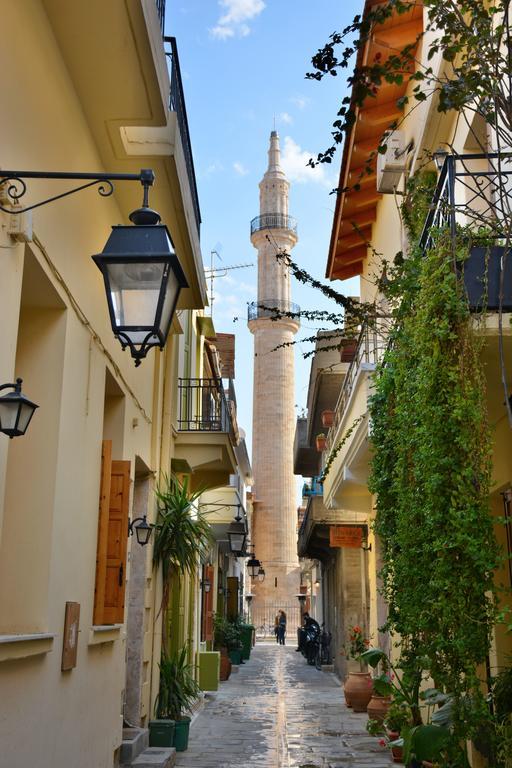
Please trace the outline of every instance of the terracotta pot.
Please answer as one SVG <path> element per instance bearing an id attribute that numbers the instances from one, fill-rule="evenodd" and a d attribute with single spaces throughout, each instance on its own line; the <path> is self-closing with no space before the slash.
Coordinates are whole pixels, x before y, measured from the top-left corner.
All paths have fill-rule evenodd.
<path id="1" fill-rule="evenodd" d="M 379 723 L 383 723 L 385 717 L 389 709 L 391 702 L 390 696 L 381 696 L 373 693 L 367 708 L 367 712 L 370 719 L 378 721 Z"/>
<path id="2" fill-rule="evenodd" d="M 345 682 L 344 690 L 349 697 L 354 712 L 358 712 L 362 713 L 367 711 L 367 706 L 372 696 L 372 689 L 371 676 L 369 672 L 350 672 Z"/>
<path id="3" fill-rule="evenodd" d="M 220 648 L 220 675 L 219 677 L 220 681 L 227 681 L 231 675 L 232 664 L 230 659 L 226 648 Z"/>
<path id="4" fill-rule="evenodd" d="M 321 436 L 317 436 L 316 439 L 316 448 L 318 452 L 322 452 L 325 451 L 326 445 L 326 438 L 325 436 L 319 437 Z"/>
<path id="5" fill-rule="evenodd" d="M 403 763 L 403 747 L 391 747 L 393 758 L 393 762 L 398 763 Z M 388 737 L 390 741 L 394 741 L 401 737 L 399 733 L 400 732 L 388 731 Z"/>
<path id="6" fill-rule="evenodd" d="M 322 426 L 328 428 L 332 426 L 334 421 L 335 412 L 332 410 L 323 410 L 321 416 Z"/>

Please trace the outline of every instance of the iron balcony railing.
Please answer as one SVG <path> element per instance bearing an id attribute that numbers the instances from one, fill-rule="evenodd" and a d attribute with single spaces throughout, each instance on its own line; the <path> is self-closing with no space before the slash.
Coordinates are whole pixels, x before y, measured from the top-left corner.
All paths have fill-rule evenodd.
<path id="1" fill-rule="evenodd" d="M 268 229 L 286 229 L 297 235 L 297 222 L 293 217 L 277 213 L 267 213 L 254 218 L 251 222 L 251 235 L 258 231 Z"/>
<path id="2" fill-rule="evenodd" d="M 193 205 L 194 212 L 198 233 L 200 232 L 201 218 L 191 143 L 180 68 L 177 46 L 175 37 L 165 38 L 171 44 L 171 59 L 172 63 L 170 101 L 170 110 L 176 112 L 185 159 Z"/>
<path id="3" fill-rule="evenodd" d="M 262 299 L 256 302 L 252 302 L 248 304 L 248 321 L 255 320 L 259 318 L 279 318 L 281 313 L 288 313 L 294 316 L 292 319 L 298 322 L 300 314 L 300 307 L 295 303 L 279 299 L 267 298 L 269 299 Z"/>
<path id="4" fill-rule="evenodd" d="M 333 423 L 328 432 L 326 444 L 326 456 L 328 456 L 339 436 L 338 434 L 340 426 L 345 416 L 346 410 L 358 375 L 363 366 L 368 370 L 374 370 L 377 364 L 381 360 L 388 345 L 388 338 L 391 327 L 391 318 L 379 318 L 378 320 L 364 321 L 358 339 L 355 353 L 347 371 L 335 409 L 335 413 Z"/>
<path id="5" fill-rule="evenodd" d="M 226 393 L 221 380 L 214 378 L 179 378 L 178 383 L 178 396 L 179 400 L 178 417 L 178 431 L 207 432 L 220 432 L 234 434 L 234 426 L 233 421 L 235 413 L 236 404 Z M 231 386 L 228 392 L 233 391 Z"/>
<path id="6" fill-rule="evenodd" d="M 164 34 L 165 18 L 165 10 L 166 0 L 155 0 L 156 4 L 157 11 L 160 23 L 161 32 L 163 37 Z"/>
<path id="7" fill-rule="evenodd" d="M 425 252 L 433 246 L 435 238 L 439 231 L 449 227 L 452 237 L 456 237 L 457 225 L 470 225 L 476 227 L 493 227 L 496 237 L 500 236 L 500 221 L 504 222 L 505 230 L 512 212 L 511 203 L 512 181 L 512 153 L 482 153 L 480 154 L 446 155 L 420 239 L 420 246 Z"/>

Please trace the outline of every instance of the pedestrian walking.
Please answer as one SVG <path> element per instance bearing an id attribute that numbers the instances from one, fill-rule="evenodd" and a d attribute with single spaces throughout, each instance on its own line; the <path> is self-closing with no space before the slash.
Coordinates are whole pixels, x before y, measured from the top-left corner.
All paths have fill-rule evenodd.
<path id="1" fill-rule="evenodd" d="M 287 620 L 286 617 L 286 613 L 281 609 L 279 613 L 278 632 L 278 641 L 280 645 L 285 645 L 286 628 L 286 624 Z"/>
<path id="2" fill-rule="evenodd" d="M 274 622 L 274 634 L 276 639 L 276 643 L 279 643 L 279 627 L 280 615 L 281 611 L 278 611 L 278 612 L 275 617 Z"/>

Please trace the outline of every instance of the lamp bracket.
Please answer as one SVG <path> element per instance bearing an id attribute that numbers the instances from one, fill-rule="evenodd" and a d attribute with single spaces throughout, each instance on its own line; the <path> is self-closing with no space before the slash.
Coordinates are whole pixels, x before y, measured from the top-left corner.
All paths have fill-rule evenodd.
<path id="1" fill-rule="evenodd" d="M 154 172 L 150 169 L 142 169 L 139 174 L 121 173 L 88 173 L 0 170 L 0 195 L 3 190 L 9 201 L 9 207 L 0 203 L 0 210 L 11 215 L 18 215 L 45 205 L 91 187 L 98 185 L 98 193 L 103 197 L 109 197 L 114 191 L 114 181 L 139 181 L 144 188 L 143 207 L 147 208 L 149 187 L 153 186 L 155 178 Z M 27 185 L 25 179 L 70 180 L 80 180 L 88 182 L 79 186 L 26 207 L 22 207 L 19 203 L 27 191 Z"/>
<path id="2" fill-rule="evenodd" d="M 18 395 L 21 391 L 21 385 L 23 380 L 21 378 L 17 378 L 15 383 L 8 383 L 1 385 L 0 386 L 0 391 L 4 390 L 5 389 L 13 389 Z"/>
<path id="3" fill-rule="evenodd" d="M 135 524 L 138 522 L 144 522 L 146 519 L 145 515 L 144 517 L 138 517 L 131 520 L 129 518 L 128 523 L 128 536 L 133 535 Z M 152 527 L 157 527 L 152 524 L 148 524 Z"/>

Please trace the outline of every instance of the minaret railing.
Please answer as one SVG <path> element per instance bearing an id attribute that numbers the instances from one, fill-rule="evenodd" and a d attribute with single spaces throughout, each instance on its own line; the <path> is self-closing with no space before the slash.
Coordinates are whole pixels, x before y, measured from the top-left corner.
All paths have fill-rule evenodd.
<path id="1" fill-rule="evenodd" d="M 251 222 L 251 235 L 258 231 L 269 229 L 285 229 L 297 234 L 297 222 L 295 218 L 287 215 L 276 213 L 266 213 L 254 218 Z"/>

